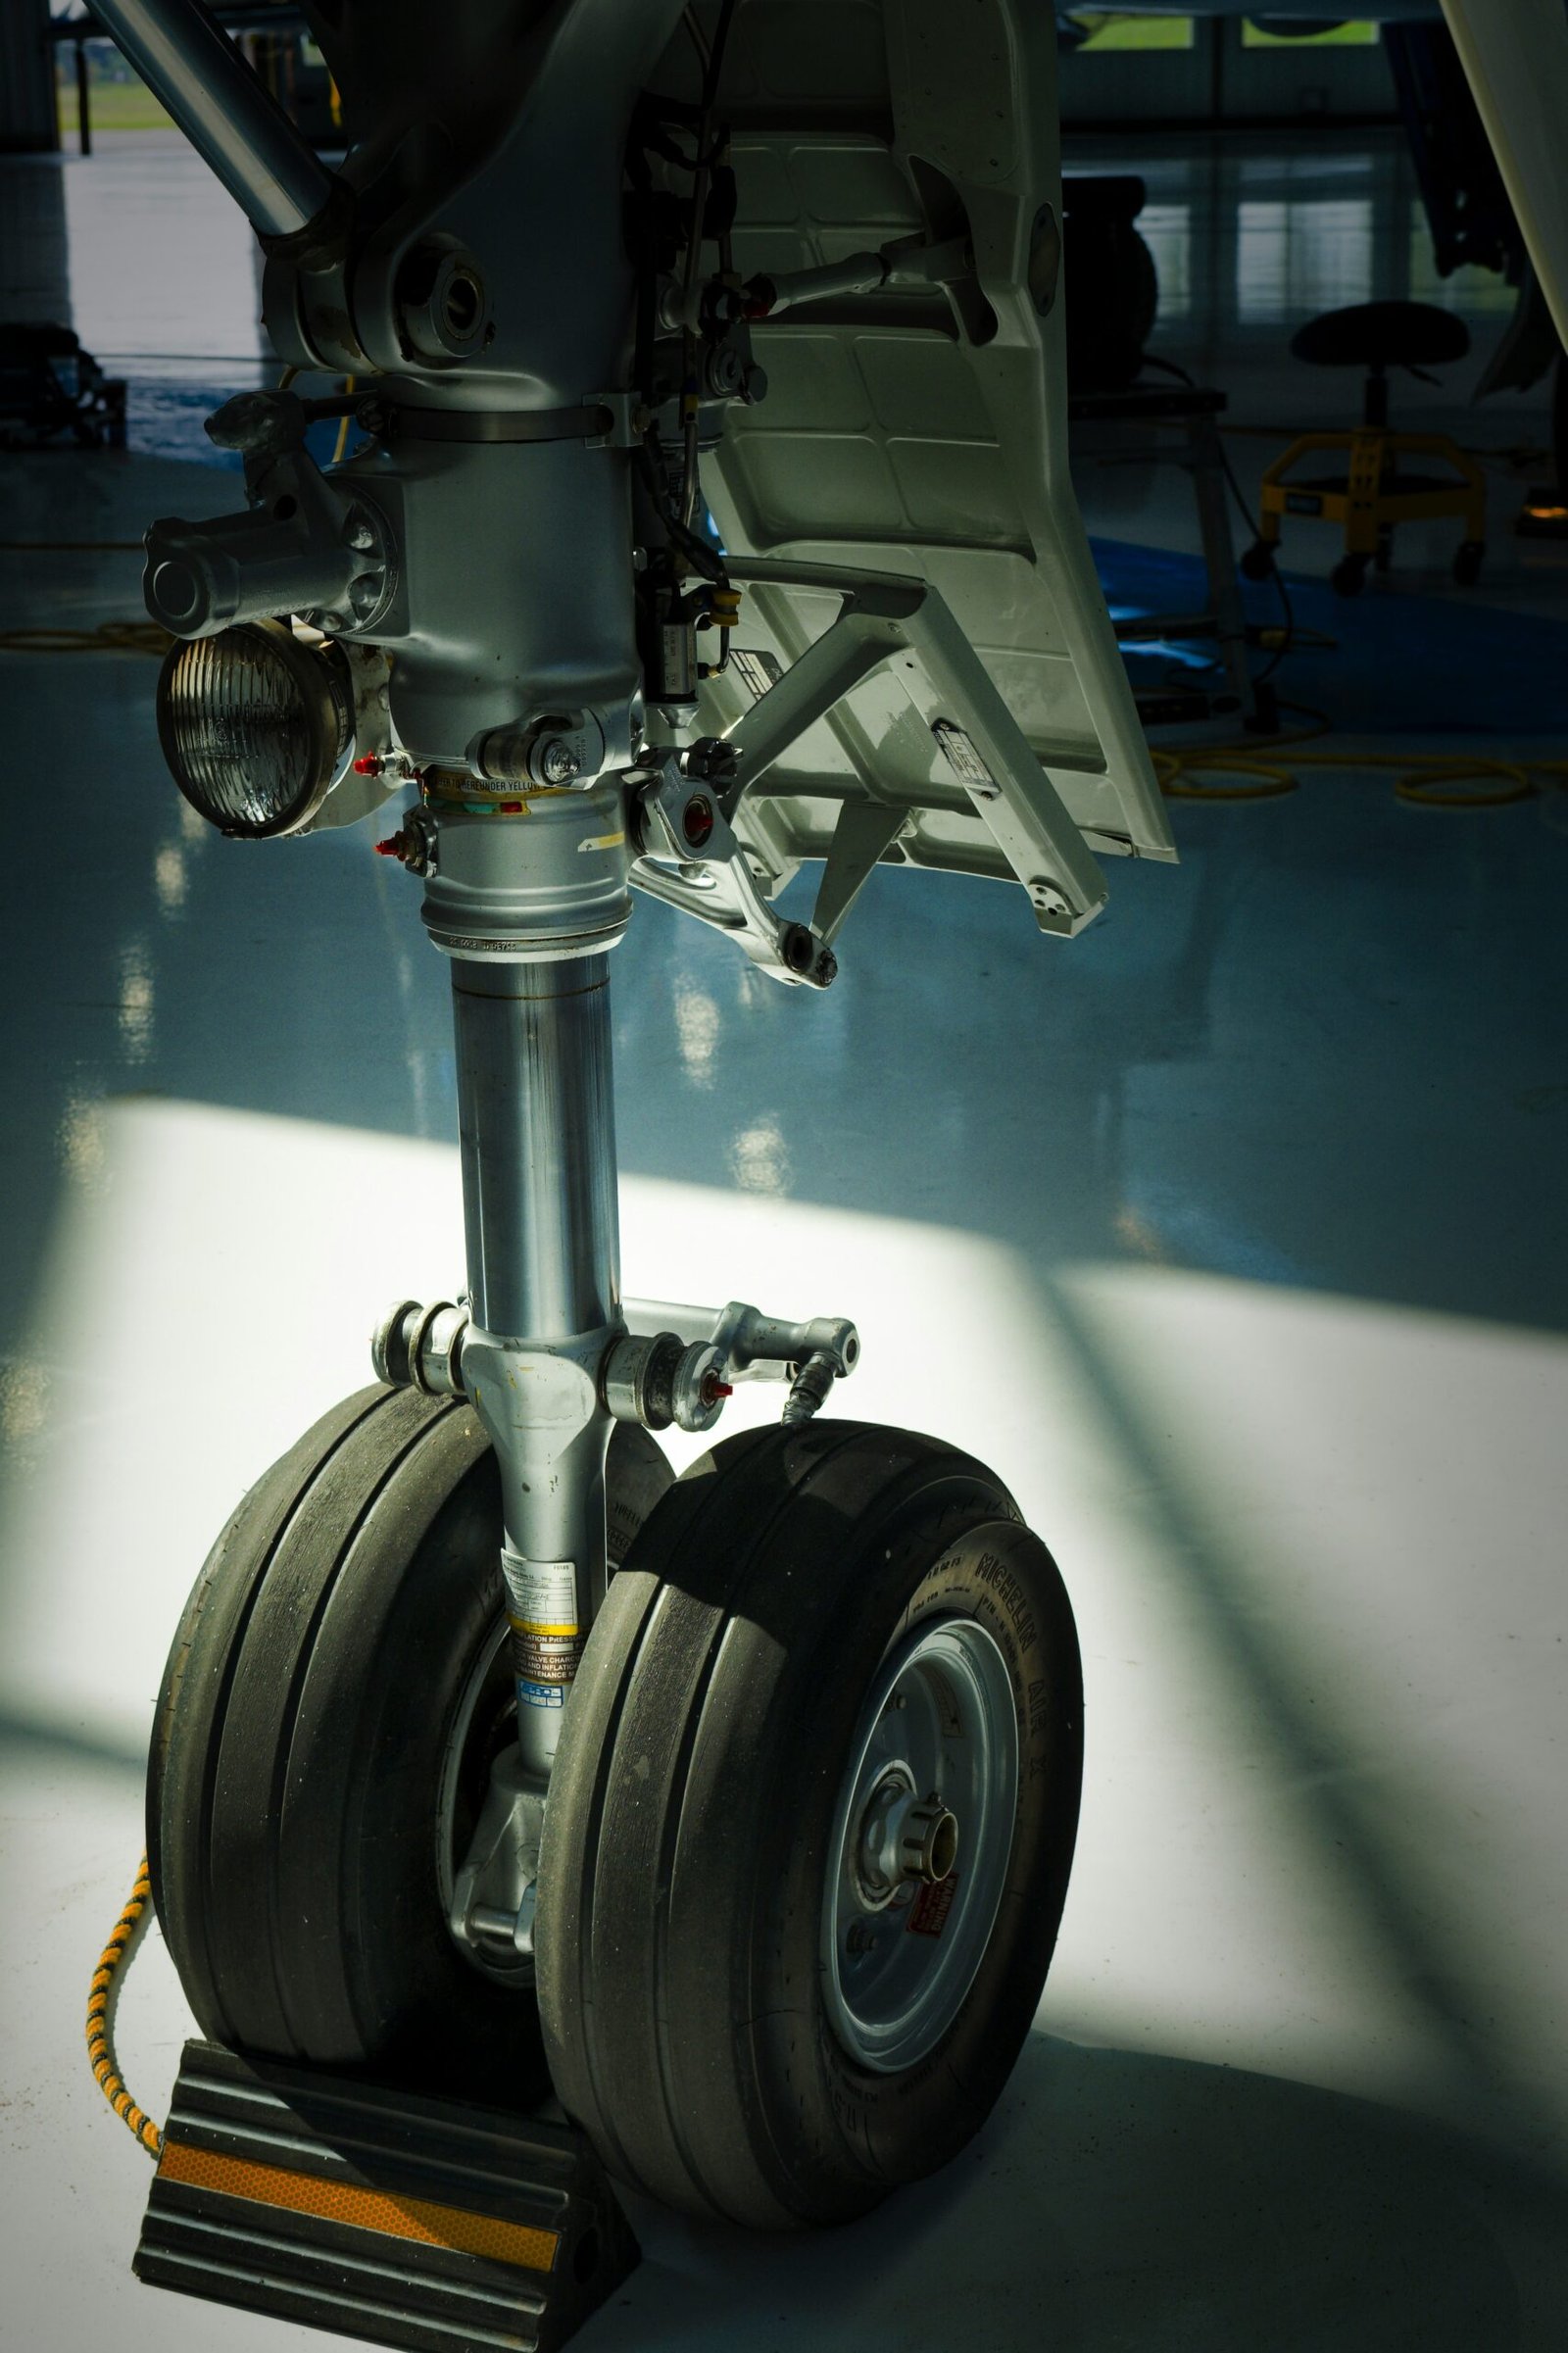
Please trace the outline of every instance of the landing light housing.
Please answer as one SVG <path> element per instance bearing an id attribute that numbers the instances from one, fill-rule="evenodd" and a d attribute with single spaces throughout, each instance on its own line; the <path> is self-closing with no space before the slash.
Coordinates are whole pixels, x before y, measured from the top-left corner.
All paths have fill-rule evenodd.
<path id="1" fill-rule="evenodd" d="M 347 661 L 332 641 L 303 642 L 283 620 L 265 619 L 234 625 L 216 634 L 176 645 L 165 660 L 157 691 L 157 720 L 162 749 L 180 793 L 199 814 L 230 837 L 271 839 L 297 832 L 316 814 L 353 749 L 353 691 Z"/>

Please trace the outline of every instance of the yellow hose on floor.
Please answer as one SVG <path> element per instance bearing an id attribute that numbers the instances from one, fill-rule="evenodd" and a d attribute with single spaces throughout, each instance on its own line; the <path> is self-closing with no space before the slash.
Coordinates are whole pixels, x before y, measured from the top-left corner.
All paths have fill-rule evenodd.
<path id="1" fill-rule="evenodd" d="M 148 1860 L 144 1852 L 128 1901 L 101 1956 L 93 1976 L 86 2017 L 86 2044 L 94 2078 L 116 2113 L 156 2160 L 162 2151 L 162 2134 L 156 2124 L 136 2105 L 117 2070 L 113 2041 L 113 2003 L 117 1979 L 145 1916 L 151 1895 Z"/>
<path id="2" fill-rule="evenodd" d="M 1296 749 L 1327 731 L 1325 727 L 1279 739 L 1276 748 L 1289 751 L 1289 759 L 1265 758 L 1257 741 L 1152 749 L 1156 780 L 1168 798 L 1227 802 L 1254 801 L 1280 797 L 1300 789 L 1302 767 L 1393 770 L 1396 797 L 1413 806 L 1446 810 L 1498 808 L 1532 798 L 1544 789 L 1568 787 L 1568 760 L 1524 757 L 1512 759 L 1484 754 L 1424 755 Z"/>
<path id="3" fill-rule="evenodd" d="M 0 630 L 0 651 L 38 654 L 127 652 L 163 657 L 174 642 L 169 633 L 150 620 L 106 620 L 95 627 L 26 626 Z"/>

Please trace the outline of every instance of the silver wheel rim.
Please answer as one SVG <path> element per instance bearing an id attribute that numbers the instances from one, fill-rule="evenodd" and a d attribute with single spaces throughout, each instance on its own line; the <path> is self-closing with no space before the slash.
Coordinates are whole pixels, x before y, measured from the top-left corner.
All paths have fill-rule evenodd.
<path id="1" fill-rule="evenodd" d="M 901 2072 L 920 2062 L 948 2033 L 974 1981 L 994 1929 L 1011 1851 L 1019 1780 L 1017 1726 L 1010 1675 L 999 1644 L 979 1622 L 962 1616 L 926 1620 L 888 1652 L 880 1667 L 853 1740 L 835 1816 L 824 1893 L 822 1954 L 828 2010 L 839 2039 L 855 2061 L 877 2073 Z M 953 1869 L 938 1877 L 953 1845 L 946 1818 L 957 1836 Z"/>

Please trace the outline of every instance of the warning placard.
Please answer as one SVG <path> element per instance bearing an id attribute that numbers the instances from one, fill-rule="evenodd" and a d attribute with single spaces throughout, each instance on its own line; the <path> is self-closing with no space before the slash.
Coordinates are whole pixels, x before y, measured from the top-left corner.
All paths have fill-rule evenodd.
<path id="1" fill-rule="evenodd" d="M 905 1933 L 940 1937 L 944 1933 L 952 1908 L 959 1876 L 954 1872 L 941 1882 L 925 1885 L 920 1887 L 910 1908 Z"/>

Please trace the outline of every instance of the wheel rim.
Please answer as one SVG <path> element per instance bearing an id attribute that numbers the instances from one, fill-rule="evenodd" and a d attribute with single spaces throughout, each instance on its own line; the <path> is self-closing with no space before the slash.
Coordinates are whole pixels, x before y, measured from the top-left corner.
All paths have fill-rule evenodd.
<path id="1" fill-rule="evenodd" d="M 983 1626 L 971 1618 L 949 1617 L 921 1624 L 883 1659 L 852 1742 L 834 1821 L 823 1905 L 824 1979 L 830 2015 L 839 2039 L 855 2061 L 877 2073 L 897 2073 L 920 2062 L 947 2034 L 974 1981 L 994 1928 L 1011 1849 L 1019 1778 L 1018 1737 L 1010 1676 L 1001 1649 Z"/>

